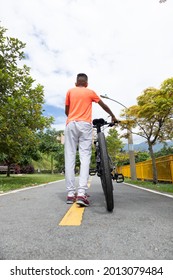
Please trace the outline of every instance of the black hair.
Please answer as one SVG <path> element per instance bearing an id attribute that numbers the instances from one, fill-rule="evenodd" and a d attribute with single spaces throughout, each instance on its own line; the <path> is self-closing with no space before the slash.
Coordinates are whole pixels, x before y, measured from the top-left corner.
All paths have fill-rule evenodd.
<path id="1" fill-rule="evenodd" d="M 80 80 L 85 80 L 87 83 L 88 79 L 88 76 L 84 73 L 79 73 L 77 76 L 77 81 Z"/>

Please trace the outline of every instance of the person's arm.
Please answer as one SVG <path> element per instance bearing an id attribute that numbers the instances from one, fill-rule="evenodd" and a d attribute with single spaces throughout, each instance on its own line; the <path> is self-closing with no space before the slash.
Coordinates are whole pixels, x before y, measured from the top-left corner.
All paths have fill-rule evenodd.
<path id="1" fill-rule="evenodd" d="M 65 113 L 67 117 L 69 113 L 69 105 L 65 105 Z"/>
<path id="2" fill-rule="evenodd" d="M 117 122 L 118 121 L 114 114 L 113 113 L 107 105 L 101 100 L 97 103 L 109 114 L 110 114 L 111 118 L 112 118 L 112 122 Z"/>

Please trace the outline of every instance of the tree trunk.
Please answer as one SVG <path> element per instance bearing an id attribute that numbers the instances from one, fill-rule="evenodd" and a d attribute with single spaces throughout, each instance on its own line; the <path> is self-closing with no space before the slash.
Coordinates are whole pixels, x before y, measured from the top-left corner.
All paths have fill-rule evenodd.
<path id="1" fill-rule="evenodd" d="M 54 174 L 54 157 L 55 156 L 51 155 L 51 174 Z"/>
<path id="2" fill-rule="evenodd" d="M 7 169 L 7 177 L 10 177 L 10 164 L 8 164 Z"/>
<path id="3" fill-rule="evenodd" d="M 151 154 L 152 164 L 153 178 L 153 183 L 156 184 L 158 183 L 158 179 L 157 170 L 155 156 L 153 150 L 153 145 L 149 142 L 148 141 L 150 156 Z"/>

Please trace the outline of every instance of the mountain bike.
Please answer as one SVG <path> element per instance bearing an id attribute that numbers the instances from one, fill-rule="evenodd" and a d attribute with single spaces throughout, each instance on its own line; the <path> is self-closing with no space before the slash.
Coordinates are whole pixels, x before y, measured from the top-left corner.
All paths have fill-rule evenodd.
<path id="1" fill-rule="evenodd" d="M 94 142 L 95 148 L 96 168 L 94 169 L 90 169 L 90 175 L 95 175 L 96 173 L 100 177 L 103 190 L 105 197 L 106 203 L 106 207 L 109 212 L 112 212 L 114 207 L 113 190 L 113 186 L 112 182 L 115 178 L 117 182 L 121 182 L 125 179 L 122 174 L 117 174 L 117 172 L 114 178 L 113 172 L 114 168 L 113 167 L 112 162 L 108 154 L 107 149 L 106 141 L 104 133 L 100 128 L 106 125 L 110 127 L 114 126 L 116 124 L 114 123 L 108 122 L 101 118 L 99 119 L 94 119 L 93 122 L 93 128 L 96 128 L 97 136 L 96 134 L 96 139 Z M 118 175 L 122 175 L 122 176 L 119 177 Z"/>

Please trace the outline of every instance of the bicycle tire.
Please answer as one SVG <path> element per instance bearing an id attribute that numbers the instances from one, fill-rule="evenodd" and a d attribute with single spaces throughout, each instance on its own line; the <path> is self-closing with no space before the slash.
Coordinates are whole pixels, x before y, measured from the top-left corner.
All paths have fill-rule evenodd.
<path id="1" fill-rule="evenodd" d="M 105 197 L 107 209 L 109 212 L 113 211 L 114 205 L 113 193 L 113 189 L 112 180 L 110 163 L 108 154 L 107 149 L 106 143 L 105 136 L 103 132 L 99 132 L 98 135 L 98 140 L 100 155 L 100 162 L 101 178 L 101 182 L 103 190 Z"/>

